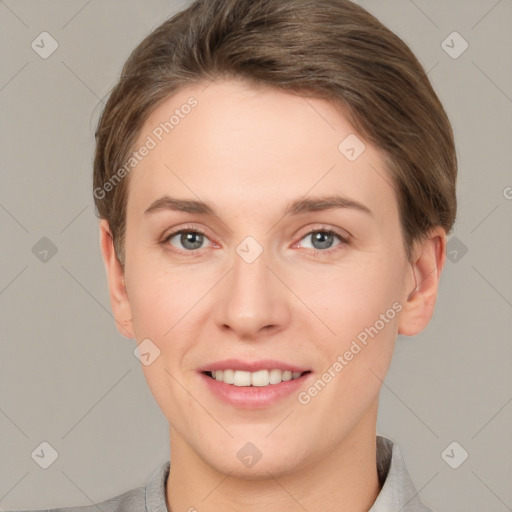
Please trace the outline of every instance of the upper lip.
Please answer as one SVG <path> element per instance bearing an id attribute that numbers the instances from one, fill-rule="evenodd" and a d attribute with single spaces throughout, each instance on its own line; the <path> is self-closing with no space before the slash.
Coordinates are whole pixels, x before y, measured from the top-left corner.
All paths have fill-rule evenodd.
<path id="1" fill-rule="evenodd" d="M 269 370 L 274 369 L 278 369 L 286 371 L 297 372 L 302 373 L 308 371 L 308 369 L 281 361 L 268 359 L 253 361 L 245 361 L 238 359 L 225 359 L 227 360 L 218 361 L 210 363 L 200 368 L 199 371 L 202 372 L 231 369 L 252 372 L 265 369 Z"/>

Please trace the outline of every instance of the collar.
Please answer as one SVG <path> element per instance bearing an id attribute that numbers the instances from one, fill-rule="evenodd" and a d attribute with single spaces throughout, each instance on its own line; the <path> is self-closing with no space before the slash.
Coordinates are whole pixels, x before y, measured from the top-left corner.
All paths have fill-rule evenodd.
<path id="1" fill-rule="evenodd" d="M 380 492 L 376 500 L 368 512 L 433 512 L 423 504 L 420 499 L 417 491 L 409 475 L 402 455 L 399 446 L 383 436 L 377 436 L 377 466 L 379 479 L 382 487 Z"/>
<path id="2" fill-rule="evenodd" d="M 399 447 L 387 438 L 377 435 L 377 465 L 379 480 L 382 488 L 377 498 L 369 512 L 433 512 L 421 502 L 417 491 L 409 475 Z M 146 512 L 167 512 L 165 494 L 166 484 L 170 469 L 170 461 L 166 461 L 150 478 L 145 487 L 145 506 Z"/>

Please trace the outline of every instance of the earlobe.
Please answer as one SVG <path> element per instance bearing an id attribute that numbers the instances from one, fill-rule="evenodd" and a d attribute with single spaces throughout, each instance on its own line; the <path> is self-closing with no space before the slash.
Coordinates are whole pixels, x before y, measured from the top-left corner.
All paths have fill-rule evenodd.
<path id="1" fill-rule="evenodd" d="M 107 219 L 101 219 L 99 224 L 100 232 L 100 244 L 102 256 L 106 270 L 110 299 L 111 305 L 117 328 L 120 334 L 128 338 L 134 338 L 131 309 L 126 290 L 124 271 L 116 255 L 111 231 Z"/>
<path id="2" fill-rule="evenodd" d="M 411 269 L 403 301 L 403 309 L 400 316 L 398 326 L 398 333 L 407 336 L 412 336 L 421 332 L 428 324 L 432 317 L 435 307 L 441 274 L 446 258 L 446 234 L 443 228 L 437 226 L 424 238 L 415 245 L 412 260 L 409 265 Z"/>

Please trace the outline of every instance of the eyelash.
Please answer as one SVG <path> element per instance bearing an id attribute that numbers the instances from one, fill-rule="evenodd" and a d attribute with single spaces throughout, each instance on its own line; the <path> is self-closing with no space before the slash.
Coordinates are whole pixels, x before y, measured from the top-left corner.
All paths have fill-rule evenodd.
<path id="1" fill-rule="evenodd" d="M 349 244 L 350 242 L 348 238 L 337 231 L 333 229 L 322 226 L 318 226 L 306 233 L 300 238 L 299 242 L 305 238 L 315 233 L 322 233 L 328 235 L 333 235 L 339 238 L 340 243 L 328 249 L 323 250 L 315 249 L 308 249 L 315 256 L 319 254 L 324 255 L 328 255 L 339 250 L 344 246 Z M 187 257 L 194 257 L 202 249 L 189 250 L 187 251 L 175 248 L 168 242 L 177 235 L 185 233 L 192 233 L 199 234 L 209 239 L 208 235 L 201 230 L 201 229 L 189 227 L 184 227 L 165 236 L 161 243 L 163 245 L 167 247 L 171 247 L 169 250 L 174 253 L 179 255 L 183 255 Z"/>

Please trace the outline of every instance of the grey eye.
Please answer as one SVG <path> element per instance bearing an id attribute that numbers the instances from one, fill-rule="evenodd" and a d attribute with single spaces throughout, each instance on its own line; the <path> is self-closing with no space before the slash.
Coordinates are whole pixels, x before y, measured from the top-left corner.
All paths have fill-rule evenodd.
<path id="1" fill-rule="evenodd" d="M 341 240 L 340 236 L 332 232 L 320 230 L 316 231 L 313 231 L 307 234 L 302 240 L 310 239 L 312 244 L 312 249 L 319 250 L 323 250 L 328 249 L 332 247 L 334 238 L 337 238 Z"/>
<path id="2" fill-rule="evenodd" d="M 191 251 L 195 250 L 200 249 L 206 236 L 201 233 L 193 231 L 182 231 L 173 234 L 167 239 L 172 244 L 172 240 L 179 237 L 179 242 L 185 250 Z M 177 248 L 180 249 L 180 247 Z"/>

